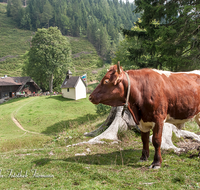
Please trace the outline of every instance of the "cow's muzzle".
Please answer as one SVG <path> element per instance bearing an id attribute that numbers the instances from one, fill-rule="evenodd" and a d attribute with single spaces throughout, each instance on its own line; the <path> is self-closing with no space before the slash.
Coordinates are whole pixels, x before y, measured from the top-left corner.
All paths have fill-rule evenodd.
<path id="1" fill-rule="evenodd" d="M 91 94 L 89 97 L 89 101 L 93 103 L 94 104 L 99 104 L 97 103 L 96 102 L 94 96 Z"/>
<path id="2" fill-rule="evenodd" d="M 89 97 L 89 101 L 93 102 L 92 101 L 92 96 L 90 95 Z"/>

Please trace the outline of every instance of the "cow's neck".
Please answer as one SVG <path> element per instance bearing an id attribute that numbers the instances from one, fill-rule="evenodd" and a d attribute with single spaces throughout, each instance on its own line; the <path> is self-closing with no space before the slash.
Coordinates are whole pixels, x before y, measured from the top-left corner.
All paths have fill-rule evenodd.
<path id="1" fill-rule="evenodd" d="M 126 75 L 122 78 L 124 79 L 123 82 L 125 94 L 125 97 L 124 97 L 127 102 L 128 100 L 128 109 L 133 117 L 134 120 L 136 124 L 139 124 L 140 117 L 138 112 L 139 112 L 137 104 L 139 103 L 135 101 L 137 100 L 135 98 L 136 96 L 139 100 L 140 98 L 140 94 L 138 94 L 136 88 L 137 88 L 137 84 L 136 86 L 135 81 L 132 76 L 129 72 L 127 73 L 126 71 L 127 75 L 125 74 L 123 75 Z M 128 80 L 130 80 L 130 95 L 128 92 L 128 85 L 129 87 L 128 82 L 129 84 Z M 128 78 L 127 76 L 128 74 Z M 129 96 L 131 97 L 128 97 Z"/>

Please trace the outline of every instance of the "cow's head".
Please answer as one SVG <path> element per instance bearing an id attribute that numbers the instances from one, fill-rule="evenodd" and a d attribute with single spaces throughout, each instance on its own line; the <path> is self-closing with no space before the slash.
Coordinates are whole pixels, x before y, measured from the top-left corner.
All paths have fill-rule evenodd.
<path id="1" fill-rule="evenodd" d="M 91 94 L 89 98 L 90 101 L 94 104 L 98 104 L 100 103 L 112 106 L 120 106 L 124 105 L 125 101 L 125 97 L 124 86 L 122 82 L 124 77 L 124 73 L 122 67 L 119 66 L 119 62 L 118 65 L 111 66 L 107 73 L 106 74 L 103 78 L 100 83 L 96 88 Z"/>

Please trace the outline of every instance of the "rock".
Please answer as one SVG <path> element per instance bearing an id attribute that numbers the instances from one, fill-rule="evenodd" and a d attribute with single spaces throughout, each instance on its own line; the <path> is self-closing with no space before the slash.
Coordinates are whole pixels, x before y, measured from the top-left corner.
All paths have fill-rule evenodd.
<path id="1" fill-rule="evenodd" d="M 86 156 L 86 154 L 84 153 L 76 153 L 75 156 Z"/>
<path id="2" fill-rule="evenodd" d="M 85 150 L 89 153 L 91 153 L 91 152 L 90 148 L 88 148 Z"/>

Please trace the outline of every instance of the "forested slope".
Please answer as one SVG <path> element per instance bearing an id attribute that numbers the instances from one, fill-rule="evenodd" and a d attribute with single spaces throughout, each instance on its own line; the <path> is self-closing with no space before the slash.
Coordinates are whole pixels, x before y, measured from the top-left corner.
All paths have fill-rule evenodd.
<path id="1" fill-rule="evenodd" d="M 0 3 L 0 61 L 0 77 L 4 75 L 13 76 L 22 76 L 22 67 L 24 63 L 23 57 L 26 51 L 29 51 L 31 38 L 35 32 L 27 30 L 19 29 L 14 21 L 10 18 L 6 16 L 6 4 Z M 69 40 L 72 52 L 72 59 L 73 67 L 71 68 L 73 75 L 81 75 L 87 73 L 88 75 L 88 81 L 95 79 L 95 75 L 92 74 L 92 71 L 97 68 L 102 67 L 103 63 L 101 58 L 98 55 L 95 48 L 86 38 L 82 37 L 74 37 L 66 36 Z"/>
<path id="2" fill-rule="evenodd" d="M 86 36 L 90 42 L 94 45 L 98 52 L 104 59 L 107 63 L 111 61 L 112 53 L 121 37 L 120 32 L 121 32 L 120 28 L 131 29 L 139 16 L 139 14 L 133 14 L 133 10 L 135 9 L 135 5 L 132 3 L 115 0 L 58 0 L 9 0 L 7 7 L 7 16 L 12 17 L 20 28 L 31 30 L 35 31 L 38 28 L 53 26 L 57 26 L 61 31 L 63 35 L 67 35 L 77 37 Z"/>

